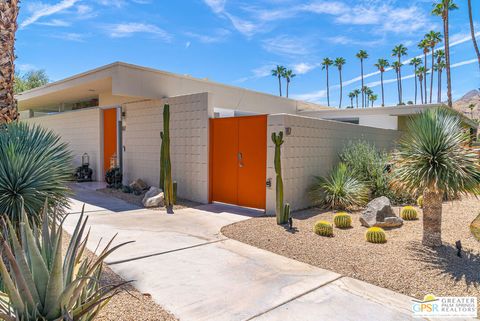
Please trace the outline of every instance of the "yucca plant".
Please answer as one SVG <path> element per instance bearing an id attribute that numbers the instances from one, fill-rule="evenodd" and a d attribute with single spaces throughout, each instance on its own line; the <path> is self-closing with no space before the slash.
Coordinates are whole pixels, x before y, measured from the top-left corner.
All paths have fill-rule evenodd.
<path id="1" fill-rule="evenodd" d="M 394 177 L 393 183 L 397 188 L 405 190 L 414 195 L 423 194 L 423 238 L 422 243 L 427 246 L 435 247 L 442 245 L 441 233 L 442 205 L 443 194 L 452 195 L 472 193 L 480 194 L 480 168 L 478 154 L 469 147 L 470 138 L 468 133 L 463 126 L 461 116 L 454 111 L 444 108 L 437 108 L 427 110 L 410 118 L 407 124 L 408 130 L 400 142 L 398 150 L 394 153 L 395 165 L 393 169 Z"/>
<path id="2" fill-rule="evenodd" d="M 353 176 L 344 163 L 339 163 L 333 170 L 328 177 L 315 177 L 315 182 L 310 189 L 310 196 L 313 202 L 318 203 L 322 203 L 329 208 L 343 210 L 358 207 L 364 205 L 368 200 L 368 195 L 369 191 L 367 185 L 354 176 Z"/>
<path id="3" fill-rule="evenodd" d="M 62 225 L 57 223 L 56 213 L 50 221 L 48 210 L 48 206 L 45 206 L 41 218 L 41 229 L 36 228 L 35 223 L 31 226 L 25 211 L 22 212 L 19 225 L 20 237 L 8 218 L 2 219 L 4 231 L 0 237 L 0 245 L 3 252 L 4 260 L 0 260 L 0 272 L 6 293 L 0 293 L 0 319 L 8 321 L 41 321 L 65 320 L 86 321 L 93 320 L 101 310 L 117 292 L 121 284 L 101 286 L 99 279 L 104 259 L 110 254 L 125 243 L 112 247 L 113 238 L 95 260 L 91 260 L 84 256 L 88 235 L 84 238 L 87 219 L 83 215 L 83 209 L 65 254 L 62 253 L 62 238 L 63 234 Z"/>
<path id="4" fill-rule="evenodd" d="M 11 123 L 0 128 L 0 213 L 8 215 L 13 225 L 17 226 L 22 212 L 22 202 L 28 216 L 34 216 L 40 212 L 46 199 L 56 206 L 60 212 L 67 206 L 69 191 L 66 185 L 73 172 L 71 155 L 66 144 L 60 142 L 60 137 L 51 131 L 23 123 Z M 35 222 L 39 221 L 37 216 Z"/>

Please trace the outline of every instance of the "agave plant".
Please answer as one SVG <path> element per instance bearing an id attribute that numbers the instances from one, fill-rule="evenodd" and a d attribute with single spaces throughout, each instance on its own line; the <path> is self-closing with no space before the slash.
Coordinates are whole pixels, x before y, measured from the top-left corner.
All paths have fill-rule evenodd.
<path id="1" fill-rule="evenodd" d="M 69 191 L 65 183 L 71 178 L 72 168 L 71 156 L 66 144 L 60 142 L 60 137 L 48 130 L 22 123 L 11 123 L 0 128 L 0 176 L 0 213 L 7 214 L 14 225 L 18 225 L 23 206 L 28 216 L 34 216 L 40 212 L 47 197 L 51 204 L 55 204 L 60 212 L 68 203 L 67 198 Z"/>
<path id="2" fill-rule="evenodd" d="M 429 109 L 410 119 L 407 126 L 408 130 L 400 142 L 398 150 L 394 155 L 395 162 L 393 184 L 398 188 L 408 191 L 414 195 L 423 194 L 423 237 L 422 244 L 433 247 L 442 245 L 441 232 L 442 210 L 442 200 L 444 195 L 448 196 L 469 193 L 480 194 L 480 166 L 477 152 L 469 147 L 470 138 L 468 132 L 463 128 L 461 116 L 453 110 L 442 108 Z"/>
<path id="3" fill-rule="evenodd" d="M 366 184 L 353 175 L 346 165 L 345 163 L 339 163 L 333 170 L 328 177 L 315 177 L 315 182 L 310 189 L 310 198 L 316 203 L 324 203 L 328 208 L 345 210 L 364 205 L 368 200 L 369 189 Z"/>
<path id="4" fill-rule="evenodd" d="M 56 214 L 49 220 L 48 206 L 45 205 L 41 219 L 41 230 L 37 229 L 34 223 L 31 228 L 26 212 L 22 212 L 19 228 L 21 237 L 19 238 L 16 230 L 8 218 L 3 219 L 4 235 L 8 235 L 8 239 L 0 235 L 0 244 L 5 259 L 8 263 L 9 267 L 0 259 L 0 274 L 4 283 L 5 293 L 0 293 L 0 318 L 7 321 L 66 320 L 86 321 L 94 319 L 100 311 L 118 291 L 120 284 L 102 286 L 99 280 L 104 259 L 110 254 L 125 243 L 112 247 L 113 238 L 95 260 L 91 260 L 84 256 L 89 233 L 83 238 L 88 218 L 84 218 L 83 209 L 65 254 L 62 253 L 62 225 L 57 223 Z"/>

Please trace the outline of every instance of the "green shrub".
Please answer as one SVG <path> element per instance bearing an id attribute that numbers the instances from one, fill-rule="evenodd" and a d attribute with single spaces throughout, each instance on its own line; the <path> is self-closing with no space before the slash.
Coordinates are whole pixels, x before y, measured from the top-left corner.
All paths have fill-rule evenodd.
<path id="1" fill-rule="evenodd" d="M 127 193 L 129 194 L 133 193 L 133 189 L 129 186 L 127 185 L 123 185 L 122 187 L 122 191 L 123 193 Z"/>
<path id="2" fill-rule="evenodd" d="M 337 228 L 347 228 L 351 227 L 352 219 L 350 215 L 348 213 L 344 212 L 340 212 L 340 213 L 335 214 L 334 219 L 334 223 Z"/>
<path id="3" fill-rule="evenodd" d="M 420 208 L 423 208 L 423 195 L 420 195 L 417 199 L 416 204 L 417 202 L 417 206 Z"/>
<path id="4" fill-rule="evenodd" d="M 348 168 L 356 177 L 367 185 L 370 191 L 370 198 L 374 198 L 382 196 L 386 196 L 391 200 L 392 204 L 402 204 L 411 203 L 415 200 L 407 193 L 391 189 L 391 183 L 392 176 L 389 172 L 389 156 L 386 152 L 378 150 L 375 145 L 363 140 L 350 141 L 344 148 L 340 156 L 341 161 L 346 164 Z"/>
<path id="5" fill-rule="evenodd" d="M 88 321 L 93 320 L 122 284 L 108 285 L 100 284 L 100 276 L 105 258 L 116 249 L 126 243 L 111 247 L 112 239 L 98 257 L 92 260 L 84 257 L 88 235 L 84 238 L 86 223 L 82 212 L 65 254 L 63 254 L 63 228 L 57 224 L 56 216 L 50 222 L 46 207 L 40 218 L 41 224 L 41 232 L 36 228 L 32 229 L 25 213 L 21 215 L 20 224 L 21 236 L 20 240 L 15 229 L 8 218 L 3 223 L 4 235 L 0 239 L 4 260 L 0 260 L 0 272 L 4 285 L 5 293 L 0 292 L 0 316 L 2 320 L 42 321 L 69 320 Z M 4 262 L 8 260 L 8 268 Z"/>
<path id="6" fill-rule="evenodd" d="M 71 178 L 73 172 L 72 157 L 65 143 L 60 143 L 60 137 L 48 130 L 43 129 L 37 126 L 31 126 L 24 123 L 11 123 L 0 128 L 0 213 L 8 215 L 13 224 L 17 225 L 20 219 L 22 208 L 22 199 L 27 214 L 34 217 L 41 211 L 46 199 L 57 206 L 59 211 L 63 212 L 68 203 L 69 188 L 65 185 Z"/>
<path id="7" fill-rule="evenodd" d="M 333 228 L 332 224 L 326 221 L 321 221 L 323 220 L 315 222 L 314 229 L 313 229 L 315 234 L 328 237 L 332 237 L 333 235 Z"/>
<path id="8" fill-rule="evenodd" d="M 367 241 L 371 243 L 384 243 L 387 241 L 385 232 L 382 228 L 378 227 L 370 227 L 367 231 L 365 235 Z"/>
<path id="9" fill-rule="evenodd" d="M 368 200 L 368 189 L 366 185 L 356 177 L 351 175 L 347 167 L 344 163 L 341 163 L 335 167 L 328 177 L 315 177 L 315 182 L 310 189 L 310 197 L 314 203 L 323 203 L 328 208 L 344 210 L 365 205 Z"/>
<path id="10" fill-rule="evenodd" d="M 415 220 L 418 218 L 418 214 L 417 211 L 414 207 L 410 206 L 406 206 L 402 208 L 400 214 L 401 218 L 405 220 Z"/>

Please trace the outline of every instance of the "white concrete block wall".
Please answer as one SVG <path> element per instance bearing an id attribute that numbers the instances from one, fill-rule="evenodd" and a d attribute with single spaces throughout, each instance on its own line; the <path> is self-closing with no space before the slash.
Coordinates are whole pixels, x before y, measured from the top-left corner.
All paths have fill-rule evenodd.
<path id="1" fill-rule="evenodd" d="M 281 150 L 282 168 L 282 173 L 284 185 L 284 196 L 285 202 L 289 202 L 294 210 L 302 209 L 313 205 L 308 198 L 307 190 L 313 181 L 313 177 L 326 175 L 339 162 L 338 155 L 349 140 L 363 139 L 374 143 L 378 148 L 388 150 L 392 148 L 399 137 L 400 133 L 394 130 L 381 129 L 307 117 L 283 114 L 277 114 L 268 116 L 267 178 L 272 178 L 272 187 L 267 189 L 267 213 L 272 214 L 275 210 L 275 192 L 274 145 L 270 137 L 273 132 L 284 131 L 284 143 Z M 290 136 L 285 136 L 285 127 L 291 127 L 291 132 Z"/>
<path id="2" fill-rule="evenodd" d="M 61 137 L 61 141 L 68 143 L 70 149 L 73 155 L 73 166 L 77 167 L 81 165 L 81 158 L 84 153 L 88 153 L 90 157 L 90 166 L 94 172 L 94 180 L 103 180 L 103 168 L 102 164 L 103 158 L 102 127 L 103 127 L 101 114 L 101 110 L 97 108 L 90 108 L 82 110 L 66 112 L 57 114 L 33 118 L 24 119 L 23 121 L 30 124 L 36 124 L 53 131 Z"/>
<path id="3" fill-rule="evenodd" d="M 178 196 L 187 199 L 204 203 L 208 203 L 209 181 L 209 138 L 208 134 L 209 122 L 209 117 L 214 115 L 209 93 L 201 93 L 170 98 L 166 99 L 123 104 L 123 110 L 127 113 L 124 122 L 123 143 L 125 147 L 124 156 L 124 183 L 130 182 L 139 177 L 151 186 L 159 186 L 160 156 L 160 148 L 161 144 L 160 133 L 163 129 L 163 107 L 165 103 L 170 103 L 170 122 L 172 177 L 178 184 Z"/>

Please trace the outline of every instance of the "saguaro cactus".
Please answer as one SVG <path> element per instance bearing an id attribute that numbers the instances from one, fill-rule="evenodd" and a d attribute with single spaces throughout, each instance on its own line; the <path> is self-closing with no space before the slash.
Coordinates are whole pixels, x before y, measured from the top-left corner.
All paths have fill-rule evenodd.
<path id="1" fill-rule="evenodd" d="M 164 150 L 164 141 L 163 132 L 160 132 L 161 141 L 160 158 L 160 171 L 159 188 L 163 190 L 164 188 L 165 173 L 164 168 L 164 157 L 165 159 Z"/>
<path id="2" fill-rule="evenodd" d="M 170 145 L 169 125 L 170 117 L 170 108 L 168 104 L 165 104 L 163 114 L 163 128 L 164 128 L 162 141 L 163 153 L 162 171 L 164 172 L 164 191 L 165 205 L 167 209 L 167 212 L 173 212 L 174 196 L 173 187 L 173 183 L 171 175 Z"/>
<path id="3" fill-rule="evenodd" d="M 290 213 L 289 206 L 285 208 L 283 202 L 284 198 L 283 189 L 283 183 L 281 169 L 281 146 L 284 142 L 283 137 L 283 132 L 281 131 L 278 133 L 272 133 L 272 140 L 275 145 L 275 149 L 274 164 L 276 175 L 276 214 L 277 224 L 287 224 Z"/>

